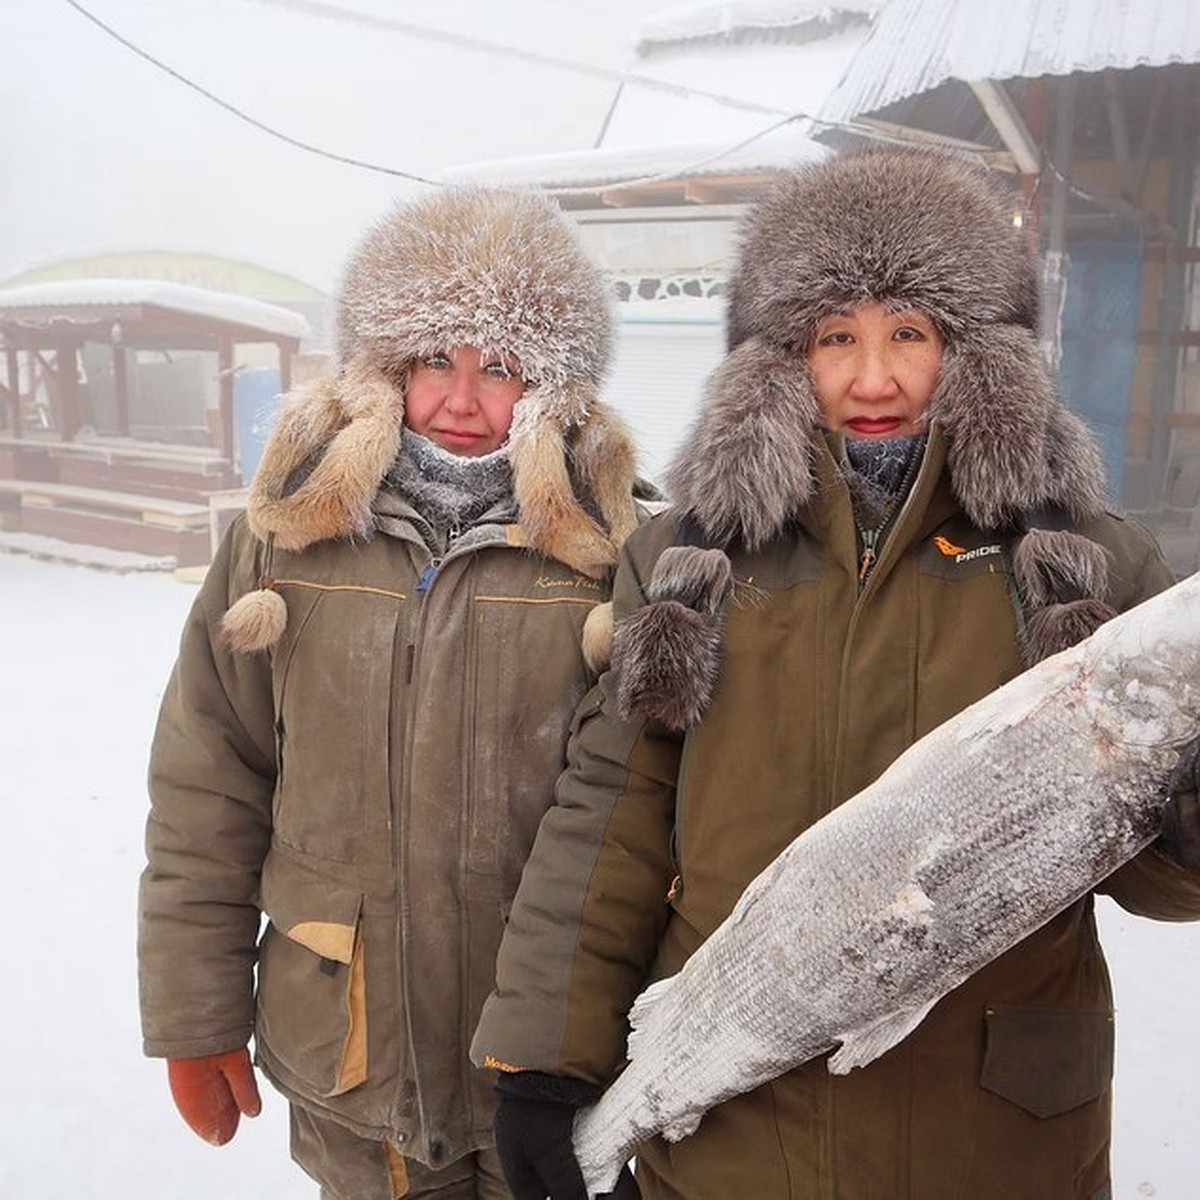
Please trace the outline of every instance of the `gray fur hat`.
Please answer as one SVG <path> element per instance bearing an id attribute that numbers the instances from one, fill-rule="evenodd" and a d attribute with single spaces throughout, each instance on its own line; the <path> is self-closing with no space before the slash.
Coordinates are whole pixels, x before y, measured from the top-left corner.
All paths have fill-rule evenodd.
<path id="1" fill-rule="evenodd" d="M 583 250 L 572 226 L 550 199 L 535 193 L 467 186 L 452 188 L 399 207 L 369 231 L 348 261 L 340 296 L 338 356 L 343 366 L 360 356 L 396 378 L 415 358 L 462 344 L 517 357 L 527 383 L 555 391 L 580 382 L 597 388 L 608 368 L 613 337 L 613 320 L 603 276 Z M 557 399 L 569 408 L 564 391 Z"/>
<path id="2" fill-rule="evenodd" d="M 1106 487 L 1101 457 L 1083 422 L 1063 405 L 1037 345 L 1038 273 L 1033 246 L 1013 221 L 1014 201 L 985 173 L 955 158 L 923 151 L 871 150 L 782 174 L 745 220 L 730 292 L 728 323 L 729 354 L 709 382 L 709 397 L 692 438 L 672 467 L 667 482 L 673 497 L 715 541 L 738 539 L 752 547 L 772 536 L 811 498 L 814 481 L 808 435 L 821 422 L 805 356 L 822 318 L 869 301 L 920 309 L 932 318 L 946 341 L 941 373 L 928 413 L 948 436 L 953 487 L 968 516 L 982 529 L 1014 524 L 1028 511 L 1058 506 L 1077 519 L 1100 511 Z M 719 466 L 709 442 L 723 447 Z"/>
<path id="3" fill-rule="evenodd" d="M 1017 198 L 992 176 L 955 159 L 924 153 L 875 150 L 841 157 L 823 165 L 782 175 L 773 189 L 751 213 L 742 230 L 739 266 L 733 278 L 728 318 L 729 349 L 756 334 L 789 349 L 807 351 L 821 319 L 869 301 L 919 309 L 929 315 L 949 343 L 966 331 L 996 324 L 1012 324 L 1036 333 L 1038 321 L 1038 275 L 1027 234 L 1013 222 Z"/>

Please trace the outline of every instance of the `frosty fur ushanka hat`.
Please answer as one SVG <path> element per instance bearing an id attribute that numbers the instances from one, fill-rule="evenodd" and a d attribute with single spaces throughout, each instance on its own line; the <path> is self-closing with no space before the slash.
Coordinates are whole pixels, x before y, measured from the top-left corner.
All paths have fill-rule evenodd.
<path id="1" fill-rule="evenodd" d="M 728 307 L 729 355 L 710 380 L 706 404 L 692 438 L 668 475 L 670 493 L 717 542 L 737 538 L 752 548 L 770 538 L 811 498 L 815 479 L 808 433 L 820 425 L 820 411 L 805 357 L 821 319 L 870 301 L 923 310 L 934 322 L 945 341 L 942 370 L 928 413 L 947 435 L 952 486 L 969 517 L 980 529 L 1001 528 L 1031 511 L 1055 507 L 1078 519 L 1100 512 L 1106 485 L 1101 457 L 1083 422 L 1064 407 L 1037 344 L 1038 275 L 1033 246 L 1013 221 L 1014 199 L 992 177 L 960 160 L 927 152 L 874 149 L 783 174 L 744 221 Z M 736 454 L 727 449 L 733 420 L 744 425 Z M 715 443 L 726 448 L 718 468 L 700 447 Z M 743 491 L 750 478 L 759 501 L 746 506 Z"/>
<path id="2" fill-rule="evenodd" d="M 370 231 L 348 261 L 338 307 L 338 358 L 343 368 L 362 356 L 386 373 L 398 377 L 413 359 L 464 344 L 518 358 L 525 381 L 545 391 L 541 402 L 565 421 L 586 417 L 587 403 L 580 391 L 594 392 L 607 372 L 613 339 L 613 321 L 603 276 L 583 251 L 573 229 L 551 199 L 535 193 L 460 186 L 400 207 Z"/>
<path id="3" fill-rule="evenodd" d="M 806 357 L 821 319 L 871 301 L 926 312 L 945 340 L 939 380 L 927 414 L 945 434 L 950 485 L 967 515 L 979 529 L 1022 531 L 1014 549 L 1014 569 L 1026 612 L 1026 656 L 1031 662 L 1077 640 L 1109 616 L 1106 556 L 1096 543 L 1063 527 L 1101 512 L 1106 483 L 1101 456 L 1084 423 L 1064 406 L 1040 355 L 1038 271 L 1034 248 L 1013 219 L 1016 199 L 994 177 L 956 158 L 924 151 L 874 149 L 783 173 L 743 220 L 727 315 L 728 356 L 710 378 L 700 416 L 667 473 L 667 489 L 685 523 L 699 532 L 705 548 L 679 545 L 664 552 L 649 584 L 650 603 L 617 629 L 613 664 L 622 666 L 621 695 L 626 711 L 643 711 L 681 729 L 699 719 L 717 679 L 720 614 L 732 584 L 720 552 L 736 543 L 752 551 L 777 536 L 817 495 L 815 432 L 822 418 Z M 662 607 L 681 596 L 689 615 Z"/>
<path id="4" fill-rule="evenodd" d="M 286 397 L 251 486 L 247 514 L 250 527 L 268 546 L 297 551 L 324 539 L 367 537 L 373 530 L 372 501 L 400 446 L 409 364 L 424 356 L 464 345 L 517 358 L 527 388 L 515 408 L 507 447 L 521 524 L 531 548 L 591 577 L 601 577 L 615 562 L 619 545 L 637 522 L 632 498 L 635 452 L 624 424 L 597 397 L 612 354 L 613 320 L 604 277 L 583 249 L 571 224 L 550 199 L 536 193 L 462 185 L 402 205 L 370 229 L 348 260 L 338 299 L 337 372 L 304 384 Z M 261 649 L 279 637 L 285 615 L 282 599 L 267 586 L 235 603 L 223 623 L 228 638 L 241 649 Z"/>

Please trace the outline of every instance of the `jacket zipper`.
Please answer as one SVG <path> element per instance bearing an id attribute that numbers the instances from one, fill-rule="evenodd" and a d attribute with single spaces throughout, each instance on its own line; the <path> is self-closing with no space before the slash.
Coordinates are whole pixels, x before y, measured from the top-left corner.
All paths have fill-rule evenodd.
<path id="1" fill-rule="evenodd" d="M 440 558 L 433 558 L 420 575 L 414 589 L 416 593 L 422 595 L 426 594 L 434 581 L 444 560 Z"/>
<path id="2" fill-rule="evenodd" d="M 410 624 L 408 638 L 404 647 L 402 668 L 405 691 L 404 701 L 405 711 L 398 800 L 393 830 L 393 845 L 398 879 L 405 880 L 409 874 L 407 858 L 411 756 L 408 749 L 413 741 L 414 705 L 411 690 L 415 674 L 415 661 L 424 637 L 423 630 L 426 618 L 424 598 L 440 569 L 443 559 L 435 556 L 422 570 L 414 587 L 414 594 L 421 598 L 415 618 Z M 409 985 L 408 936 L 408 906 L 399 903 L 396 926 L 396 950 L 400 973 L 395 983 L 401 996 L 406 1021 L 410 1019 L 411 989 Z M 401 1076 L 396 1081 L 391 1104 L 392 1139 L 401 1147 L 408 1145 L 411 1139 L 408 1134 L 398 1135 L 404 1096 L 405 1077 Z M 404 1051 L 405 1074 L 413 1089 L 413 1100 L 419 1104 L 421 1084 L 413 1053 L 410 1046 Z M 422 1127 L 422 1135 L 428 1143 L 429 1131 Z"/>
<path id="3" fill-rule="evenodd" d="M 457 525 L 448 530 L 446 554 L 439 557 L 433 557 L 419 577 L 415 589 L 416 593 L 423 595 L 427 593 L 435 580 L 444 561 L 453 551 L 455 543 L 461 535 L 461 528 Z"/>
<path id="4" fill-rule="evenodd" d="M 426 598 L 443 565 L 455 552 L 455 545 L 461 535 L 461 527 L 455 526 L 449 529 L 445 554 L 431 559 L 418 578 L 413 592 L 421 598 L 415 629 L 405 648 L 404 674 L 406 688 L 411 689 L 415 673 L 415 658 L 424 639 L 424 628 L 427 621 Z M 399 818 L 396 825 L 397 855 L 401 879 L 407 877 L 407 831 L 404 827 L 409 814 L 409 793 L 411 785 L 408 748 L 413 742 L 414 707 L 411 692 L 406 698 L 407 712 L 404 738 L 405 746 Z M 407 951 L 408 933 L 406 905 L 402 907 L 398 930 L 398 954 L 402 972 L 398 985 L 403 996 L 406 1016 L 411 1012 L 410 966 Z M 422 1138 L 431 1153 L 440 1154 L 441 1131 L 428 1128 L 422 1118 Z M 419 1106 L 422 1083 L 421 1074 L 410 1051 L 408 1059 L 408 1073 L 415 1090 L 414 1098 Z M 398 1112 L 401 1095 L 399 1087 L 393 1103 L 394 1112 Z M 465 995 L 467 990 L 465 977 L 462 986 Z M 460 864 L 460 871 L 465 877 L 465 867 Z M 473 731 L 468 731 L 468 741 L 473 737 Z M 393 1128 L 399 1121 L 393 1117 Z"/>
<path id="5" fill-rule="evenodd" d="M 830 792 L 829 806 L 839 787 L 842 768 L 844 709 L 849 662 L 852 656 L 858 626 L 864 610 L 866 590 L 874 570 L 886 548 L 880 545 L 883 534 L 901 524 L 905 515 L 913 505 L 920 483 L 921 474 L 928 460 L 927 447 L 915 464 L 910 465 L 902 502 L 873 530 L 858 530 L 864 546 L 859 562 L 858 594 L 841 649 L 839 673 L 839 697 L 835 728 L 833 761 L 829 780 Z"/>
<path id="6" fill-rule="evenodd" d="M 859 532 L 862 543 L 862 548 L 858 573 L 858 580 L 860 587 L 865 584 L 877 558 L 876 547 L 880 533 L 880 528 L 870 529 L 860 528 Z"/>
<path id="7" fill-rule="evenodd" d="M 925 457 L 924 450 L 921 455 L 910 462 L 898 493 L 904 498 L 898 506 L 894 498 L 879 523 L 873 530 L 859 527 L 858 531 L 862 547 L 859 560 L 858 581 L 860 590 L 864 587 L 879 559 L 880 543 L 885 533 L 896 525 L 908 504 L 916 483 L 916 479 Z"/>

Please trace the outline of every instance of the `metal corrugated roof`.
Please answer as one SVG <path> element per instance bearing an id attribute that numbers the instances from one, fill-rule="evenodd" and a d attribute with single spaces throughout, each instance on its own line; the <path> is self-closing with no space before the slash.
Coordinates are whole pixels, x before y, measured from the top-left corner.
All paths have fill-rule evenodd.
<path id="1" fill-rule="evenodd" d="M 821 110 L 820 119 L 842 123 L 936 88 L 948 80 L 972 81 L 1012 79 L 1181 63 L 1200 63 L 1200 4 L 1195 0 L 1014 0 L 985 4 L 970 0 L 889 0 L 843 79 Z"/>

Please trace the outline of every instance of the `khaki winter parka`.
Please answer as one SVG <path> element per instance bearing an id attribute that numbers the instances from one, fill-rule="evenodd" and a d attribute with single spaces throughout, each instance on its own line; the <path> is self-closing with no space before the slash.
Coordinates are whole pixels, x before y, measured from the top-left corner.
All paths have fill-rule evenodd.
<path id="1" fill-rule="evenodd" d="M 161 1056 L 206 1055 L 244 1045 L 255 1030 L 257 1062 L 288 1096 L 435 1165 L 491 1142 L 489 1080 L 469 1065 L 464 1046 L 492 983 L 494 958 L 507 909 L 563 756 L 567 722 L 593 676 L 580 650 L 584 618 L 607 596 L 608 584 L 527 551 L 511 514 L 494 514 L 450 552 L 430 580 L 431 555 L 412 527 L 362 543 L 327 541 L 300 553 L 267 550 L 239 520 L 213 563 L 185 630 L 154 742 L 148 872 L 143 894 L 142 949 L 146 1051 Z M 289 609 L 284 637 L 270 651 L 247 655 L 223 647 L 219 623 L 230 605 L 269 574 Z M 251 982 L 260 908 L 269 920 L 258 949 L 257 1010 Z"/>
<path id="2" fill-rule="evenodd" d="M 816 496 L 794 527 L 753 553 L 730 551 L 737 587 L 725 615 L 720 675 L 704 717 L 684 734 L 646 717 L 623 720 L 616 714 L 616 674 L 608 672 L 577 713 L 568 771 L 542 827 L 501 954 L 496 994 L 489 1000 L 472 1048 L 477 1061 L 607 1083 L 622 1063 L 630 1002 L 647 981 L 675 973 L 728 913 L 744 886 L 800 832 L 873 780 L 912 741 L 1023 669 L 1011 555 L 1013 535 L 981 531 L 966 518 L 950 489 L 943 439 L 935 426 L 917 481 L 865 585 L 858 583 L 859 557 L 849 493 L 819 434 Z M 1100 1200 L 1107 1184 L 1114 1011 L 1089 895 L 943 999 L 910 1037 L 867 1067 L 836 1077 L 818 1060 L 707 1113 L 695 1134 L 675 1144 L 654 1140 L 641 1149 L 637 1175 L 644 1198 L 710 1200 L 736 1195 L 812 1200 Z M 1151 538 L 1135 523 L 1107 513 L 1078 527 L 1110 554 L 1110 603 L 1122 611 L 1173 581 Z M 1200 917 L 1200 881 L 1150 848 L 1106 881 L 1103 889 L 1133 912 L 1169 919 Z M 680 540 L 679 520 L 668 512 L 629 538 L 616 579 L 617 627 L 648 604 L 647 586 L 662 551 Z"/>

